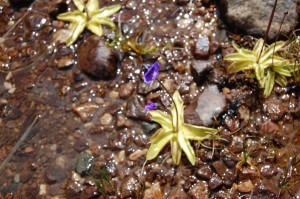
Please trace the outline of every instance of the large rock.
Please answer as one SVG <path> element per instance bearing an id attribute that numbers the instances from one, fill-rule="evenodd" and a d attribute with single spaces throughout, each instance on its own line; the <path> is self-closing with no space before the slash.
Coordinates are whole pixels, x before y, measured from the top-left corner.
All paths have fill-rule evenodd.
<path id="1" fill-rule="evenodd" d="M 274 4 L 273 0 L 266 1 L 258 0 L 218 0 L 218 6 L 221 14 L 232 28 L 241 33 L 242 33 L 258 37 L 263 37 L 268 25 L 269 20 L 272 10 Z M 285 12 L 288 11 L 288 15 L 286 17 L 281 29 L 281 35 L 287 35 L 294 29 L 297 24 L 298 15 L 297 10 L 297 1 L 299 2 L 299 0 L 285 0 L 283 1 L 278 1 L 275 13 L 268 37 L 270 41 L 275 39 Z"/>
<path id="2" fill-rule="evenodd" d="M 79 65 L 83 72 L 90 76 L 91 76 L 97 79 L 111 79 L 115 77 L 117 73 L 117 70 L 119 63 L 121 57 L 119 52 L 112 48 L 105 45 L 105 41 L 94 35 L 87 37 L 85 42 L 80 45 L 78 52 L 78 59 Z"/>

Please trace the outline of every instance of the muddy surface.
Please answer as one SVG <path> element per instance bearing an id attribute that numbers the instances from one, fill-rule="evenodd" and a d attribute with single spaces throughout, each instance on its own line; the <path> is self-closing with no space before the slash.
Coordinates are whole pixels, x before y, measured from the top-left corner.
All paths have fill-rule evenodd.
<path id="1" fill-rule="evenodd" d="M 138 0 L 116 1 L 101 1 L 100 6 L 118 3 L 122 4 L 121 13 L 113 16 L 114 20 L 118 27 L 116 32 L 104 27 L 104 36 L 100 39 L 85 30 L 73 46 L 68 47 L 62 42 L 66 36 L 67 23 L 56 20 L 56 16 L 69 8 L 74 9 L 74 5 L 63 0 L 48 1 L 36 0 L 23 2 L 22 7 L 9 6 L 6 1 L 0 1 L 0 156 L 1 163 L 0 190 L 1 198 L 116 198 L 287 198 L 300 197 L 299 187 L 300 131 L 299 84 L 291 80 L 286 88 L 276 87 L 269 98 L 264 98 L 255 80 L 247 78 L 243 73 L 233 75 L 226 72 L 227 63 L 222 62 L 222 57 L 227 53 L 233 52 L 225 29 L 221 29 L 216 7 L 213 2 L 205 0 L 194 3 L 186 1 L 144 1 Z M 158 78 L 172 94 L 177 88 L 186 104 L 185 117 L 187 123 L 219 128 L 220 139 L 204 141 L 202 146 L 193 142 L 197 157 L 196 165 L 192 166 L 184 155 L 178 167 L 173 163 L 170 154 L 170 145 L 166 147 L 155 160 L 145 162 L 145 154 L 150 145 L 149 137 L 159 126 L 151 121 L 144 108 L 145 103 L 150 100 L 157 102 L 159 108 L 165 110 L 171 103 L 167 95 L 157 83 L 145 84 L 142 78 L 142 65 L 152 63 L 158 59 L 162 67 Z M 105 184 L 105 194 L 98 189 L 95 179 L 101 182 L 101 175 L 96 170 L 100 168 L 104 170 L 112 185 Z M 150 53 L 130 50 L 126 44 L 130 39 L 144 48 L 159 47 Z"/>

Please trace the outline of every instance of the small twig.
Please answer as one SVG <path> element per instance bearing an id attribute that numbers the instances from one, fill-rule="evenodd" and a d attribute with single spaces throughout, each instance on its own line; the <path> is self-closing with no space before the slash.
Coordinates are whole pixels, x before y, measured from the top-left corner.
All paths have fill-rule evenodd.
<path id="1" fill-rule="evenodd" d="M 31 131 L 33 127 L 37 122 L 38 120 L 41 116 L 42 115 L 36 115 L 33 120 L 32 122 L 18 141 L 15 145 L 12 150 L 2 163 L 1 162 L 0 169 L 0 176 L 14 155 L 18 150 L 23 142 L 27 137 Z"/>

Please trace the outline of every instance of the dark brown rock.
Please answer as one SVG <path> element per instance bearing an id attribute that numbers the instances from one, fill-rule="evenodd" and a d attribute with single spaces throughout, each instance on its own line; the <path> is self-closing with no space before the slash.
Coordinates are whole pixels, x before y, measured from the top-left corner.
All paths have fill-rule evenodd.
<path id="1" fill-rule="evenodd" d="M 135 95 L 129 99 L 126 109 L 126 116 L 138 119 L 148 119 L 146 111 L 144 108 L 144 104 L 143 99 L 141 96 Z"/>
<path id="2" fill-rule="evenodd" d="M 232 168 L 236 165 L 239 160 L 238 156 L 230 151 L 229 150 L 228 148 L 224 148 L 220 153 L 221 158 L 224 163 L 225 163 L 227 167 Z"/>
<path id="3" fill-rule="evenodd" d="M 88 148 L 88 144 L 85 138 L 81 137 L 77 139 L 74 145 L 74 150 L 80 153 L 81 152 Z"/>
<path id="4" fill-rule="evenodd" d="M 196 199 L 208 199 L 209 197 L 209 193 L 208 186 L 207 182 L 203 181 L 201 181 L 193 185 L 191 189 L 190 189 L 188 193 L 191 197 L 191 198 Z"/>
<path id="5" fill-rule="evenodd" d="M 229 147 L 230 151 L 232 151 L 234 153 L 238 153 L 243 151 L 243 148 L 244 138 L 239 136 L 234 136 L 232 139 L 232 141 Z"/>
<path id="6" fill-rule="evenodd" d="M 265 180 L 265 179 L 258 183 L 257 183 L 253 189 L 252 194 L 252 199 L 267 199 L 272 198 L 274 199 L 279 198 L 279 189 L 274 183 L 272 180 Z"/>
<path id="7" fill-rule="evenodd" d="M 222 180 L 218 175 L 214 173 L 210 180 L 209 181 L 208 185 L 210 190 L 213 190 L 217 188 L 222 185 Z"/>
<path id="8" fill-rule="evenodd" d="M 204 179 L 206 180 L 210 179 L 213 173 L 209 165 L 208 165 L 202 164 L 204 165 L 200 165 L 196 172 L 196 176 L 200 178 L 200 179 Z"/>
<path id="9" fill-rule="evenodd" d="M 61 182 L 65 180 L 67 178 L 67 174 L 66 170 L 65 170 L 62 168 L 55 166 L 51 166 L 47 168 L 45 172 L 45 181 L 49 184 L 53 184 L 57 182 Z"/>
<path id="10" fill-rule="evenodd" d="M 272 121 L 277 121 L 281 119 L 284 115 L 286 111 L 286 110 L 282 103 L 281 102 L 276 100 L 271 99 L 267 101 L 266 101 L 264 105 L 264 111 L 267 115 Z"/>
<path id="11" fill-rule="evenodd" d="M 79 65 L 83 72 L 97 79 L 110 79 L 114 78 L 117 74 L 117 70 L 119 63 L 120 59 L 120 55 L 117 51 L 112 48 L 106 46 L 105 41 L 94 35 L 92 35 L 87 38 L 85 42 L 81 44 L 78 50 L 78 61 Z"/>
<path id="12" fill-rule="evenodd" d="M 168 198 L 177 199 L 188 198 L 188 196 L 181 187 L 177 186 L 176 187 L 172 189 L 168 197 Z"/>
<path id="13" fill-rule="evenodd" d="M 266 164 L 268 165 L 264 165 L 261 169 L 261 174 L 265 177 L 270 178 L 276 175 L 278 172 L 276 165 L 272 164 Z"/>
<path id="14" fill-rule="evenodd" d="M 142 187 L 140 183 L 138 178 L 136 176 L 130 175 L 131 176 L 126 176 L 122 181 L 120 190 L 121 198 L 138 197 L 141 193 Z"/>
<path id="15" fill-rule="evenodd" d="M 212 164 L 214 168 L 223 181 L 224 184 L 228 186 L 231 186 L 234 182 L 236 178 L 236 174 L 231 170 L 226 167 L 221 161 L 217 161 Z"/>

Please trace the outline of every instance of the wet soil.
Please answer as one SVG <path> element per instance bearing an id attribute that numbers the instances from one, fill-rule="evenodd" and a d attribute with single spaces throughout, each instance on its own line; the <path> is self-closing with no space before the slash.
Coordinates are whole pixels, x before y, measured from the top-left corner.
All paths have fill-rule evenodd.
<path id="1" fill-rule="evenodd" d="M 300 197 L 299 187 L 300 133 L 299 85 L 291 80 L 286 88 L 276 87 L 269 98 L 264 98 L 255 80 L 242 73 L 233 75 L 226 72 L 227 63 L 222 62 L 222 58 L 225 54 L 233 51 L 225 30 L 221 28 L 214 3 L 208 0 L 200 2 L 179 1 L 142 1 L 138 0 L 116 1 L 101 1 L 101 6 L 118 3 L 122 4 L 121 14 L 114 15 L 114 21 L 118 26 L 117 33 L 123 36 L 123 40 L 113 47 L 116 35 L 111 29 L 105 27 L 103 39 L 96 38 L 88 31 L 83 32 L 74 45 L 67 47 L 62 41 L 65 37 L 67 24 L 56 20 L 57 14 L 64 12 L 69 8 L 74 9 L 74 5 L 61 0 L 49 1 L 37 0 L 32 3 L 29 1 L 20 7 L 9 6 L 6 1 L 0 1 L 0 158 L 0 198 L 181 198 L 293 198 Z M 155 160 L 145 162 L 145 153 L 150 145 L 149 137 L 159 126 L 151 122 L 143 106 L 149 100 L 157 102 L 159 108 L 165 110 L 171 103 L 167 95 L 155 82 L 149 85 L 144 84 L 142 78 L 142 65 L 152 63 L 158 59 L 162 67 L 158 77 L 171 93 L 178 89 L 186 105 L 185 118 L 187 123 L 210 126 L 219 129 L 220 140 L 206 141 L 201 145 L 193 143 L 197 158 L 196 165 L 192 166 L 183 154 L 180 165 L 174 165 L 170 155 L 170 146 L 166 147 Z M 149 54 L 140 54 L 127 48 L 125 38 L 133 38 L 140 44 L 147 46 L 155 46 L 159 49 Z M 105 195 L 98 189 L 95 179 L 101 182 L 101 175 L 95 170 L 103 167 L 112 185 L 105 184 Z M 207 115 L 203 116 L 197 102 L 207 96 L 206 103 L 216 103 L 219 111 L 207 109 Z M 106 54 L 96 53 L 100 49 Z"/>

